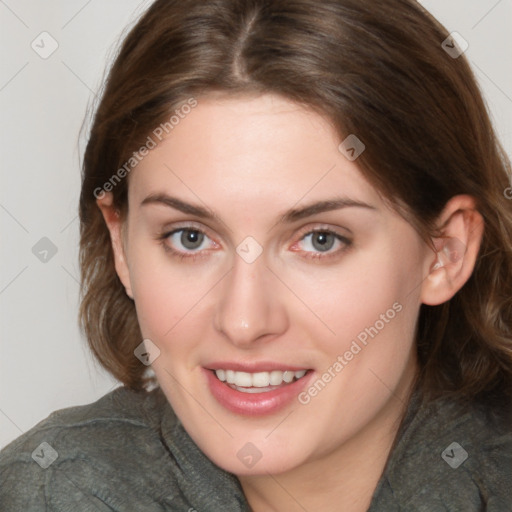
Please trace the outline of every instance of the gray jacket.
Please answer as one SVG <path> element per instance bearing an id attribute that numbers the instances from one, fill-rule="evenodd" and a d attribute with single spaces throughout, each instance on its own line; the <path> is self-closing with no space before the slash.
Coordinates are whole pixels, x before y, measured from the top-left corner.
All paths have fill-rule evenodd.
<path id="1" fill-rule="evenodd" d="M 4 512 L 69 511 L 164 512 L 251 512 L 237 478 L 214 465 L 199 449 L 185 431 L 159 388 L 149 392 L 136 392 L 120 387 L 92 404 L 57 411 L 5 447 L 0 454 L 0 510 Z M 499 427 L 488 420 L 481 410 L 462 406 L 448 401 L 437 401 L 421 408 L 415 398 L 410 403 L 395 446 L 375 491 L 369 512 L 512 512 L 512 426 Z"/>

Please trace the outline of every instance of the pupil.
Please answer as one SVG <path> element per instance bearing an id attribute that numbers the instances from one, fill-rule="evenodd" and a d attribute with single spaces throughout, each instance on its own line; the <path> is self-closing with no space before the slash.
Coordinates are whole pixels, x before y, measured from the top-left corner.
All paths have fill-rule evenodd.
<path id="1" fill-rule="evenodd" d="M 313 244 L 315 248 L 320 251 L 327 251 L 333 247 L 334 241 L 334 235 L 330 233 L 323 232 L 319 232 L 314 234 L 313 239 Z"/>
<path id="2" fill-rule="evenodd" d="M 181 237 L 181 241 L 182 245 L 188 249 L 194 249 L 198 248 L 201 244 L 203 240 L 204 236 L 203 234 L 197 231 L 193 231 L 189 230 L 190 231 L 183 231 Z"/>

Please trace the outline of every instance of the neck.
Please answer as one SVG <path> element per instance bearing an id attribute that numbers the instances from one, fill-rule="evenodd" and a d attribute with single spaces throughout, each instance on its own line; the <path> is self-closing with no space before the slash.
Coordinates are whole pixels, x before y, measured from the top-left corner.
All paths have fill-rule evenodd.
<path id="1" fill-rule="evenodd" d="M 289 512 L 303 512 L 307 510 L 322 510 L 326 512 L 345 510 L 353 512 L 367 512 L 376 487 L 381 477 L 392 449 L 400 424 L 406 412 L 416 373 L 412 370 L 402 381 L 400 387 L 393 392 L 382 409 L 363 430 L 335 450 L 327 454 L 323 454 L 291 470 L 280 474 L 248 475 L 238 477 L 252 512 L 275 512 L 285 510 Z"/>

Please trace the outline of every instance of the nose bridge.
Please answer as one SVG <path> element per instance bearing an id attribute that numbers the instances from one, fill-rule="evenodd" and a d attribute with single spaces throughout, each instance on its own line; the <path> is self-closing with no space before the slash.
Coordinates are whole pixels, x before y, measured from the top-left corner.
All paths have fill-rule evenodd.
<path id="1" fill-rule="evenodd" d="M 266 266 L 265 258 L 259 257 L 250 263 L 241 256 L 235 254 L 232 270 L 226 278 L 221 289 L 221 296 L 216 306 L 215 319 L 215 328 L 226 336 L 235 345 L 242 347 L 250 346 L 254 341 L 266 335 L 277 334 L 286 328 L 286 313 L 276 294 L 276 286 L 273 286 L 271 273 Z"/>

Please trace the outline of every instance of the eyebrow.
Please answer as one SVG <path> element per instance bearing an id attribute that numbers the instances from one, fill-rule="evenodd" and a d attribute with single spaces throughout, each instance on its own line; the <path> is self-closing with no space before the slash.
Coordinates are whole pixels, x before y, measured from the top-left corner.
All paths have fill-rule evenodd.
<path id="1" fill-rule="evenodd" d="M 318 201 L 300 208 L 293 208 L 284 213 L 280 218 L 280 222 L 287 223 L 291 223 L 314 215 L 320 213 L 337 210 L 349 207 L 365 208 L 371 210 L 376 210 L 376 208 L 364 202 L 354 200 L 344 197 L 338 197 L 327 200 Z M 212 220 L 216 218 L 213 212 L 202 206 L 192 204 L 162 193 L 156 193 L 148 196 L 141 202 L 141 206 L 153 204 L 159 204 L 167 206 L 187 214 L 191 214 L 200 218 Z"/>

